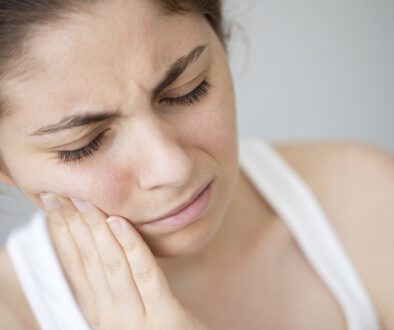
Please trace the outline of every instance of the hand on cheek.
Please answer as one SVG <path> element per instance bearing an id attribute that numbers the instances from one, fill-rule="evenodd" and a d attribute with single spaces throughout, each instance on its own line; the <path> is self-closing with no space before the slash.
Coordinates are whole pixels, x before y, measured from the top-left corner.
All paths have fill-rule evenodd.
<path id="1" fill-rule="evenodd" d="M 108 282 L 102 266 L 102 262 L 112 263 L 120 257 L 121 249 L 108 228 L 108 215 L 89 203 L 76 199 L 62 197 L 52 193 L 41 193 L 40 197 L 48 219 L 48 227 L 55 249 L 71 288 L 84 314 L 93 325 L 99 321 L 99 308 L 96 304 L 95 292 L 104 299 L 110 298 L 110 292 L 104 283 Z M 101 258 L 100 253 L 104 254 Z"/>
<path id="2" fill-rule="evenodd" d="M 45 193 L 40 195 L 48 215 L 48 223 L 52 238 L 60 260 L 81 309 L 89 322 L 98 329 L 104 329 L 100 324 L 106 324 L 105 329 L 142 329 L 162 328 L 178 330 L 183 329 L 206 329 L 203 325 L 186 310 L 182 307 L 172 293 L 167 281 L 151 251 L 134 227 L 124 218 L 113 216 L 108 217 L 104 212 L 90 204 L 79 200 L 60 197 L 53 194 Z M 163 324 L 164 320 L 169 324 Z"/>

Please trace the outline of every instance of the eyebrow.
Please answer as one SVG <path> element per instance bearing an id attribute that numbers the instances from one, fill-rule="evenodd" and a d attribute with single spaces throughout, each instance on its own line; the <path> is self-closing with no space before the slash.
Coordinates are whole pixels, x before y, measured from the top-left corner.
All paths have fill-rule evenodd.
<path id="1" fill-rule="evenodd" d="M 154 95 L 156 95 L 174 82 L 185 70 L 190 64 L 198 59 L 207 47 L 207 45 L 200 45 L 193 49 L 189 54 L 178 59 L 171 67 L 167 72 L 164 79 L 154 88 Z"/>
<path id="2" fill-rule="evenodd" d="M 69 116 L 63 119 L 59 122 L 55 124 L 42 127 L 29 135 L 31 136 L 37 136 L 59 132 L 59 131 L 92 124 L 108 120 L 120 119 L 121 115 L 119 112 L 104 112 L 102 113 L 88 113 L 79 115 Z M 199 58 L 207 47 L 207 44 L 198 46 L 185 56 L 183 56 L 174 62 L 166 73 L 164 78 L 157 84 L 153 91 L 153 95 L 157 95 L 167 87 L 177 80 L 180 75 L 185 71 L 188 66 Z"/>

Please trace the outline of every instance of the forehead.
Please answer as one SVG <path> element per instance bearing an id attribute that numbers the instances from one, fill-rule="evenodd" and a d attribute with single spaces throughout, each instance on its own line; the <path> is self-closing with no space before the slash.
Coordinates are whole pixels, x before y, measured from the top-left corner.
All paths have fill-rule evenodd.
<path id="1" fill-rule="evenodd" d="M 112 1 L 99 1 L 88 10 L 75 14 L 71 14 L 63 20 L 54 25 L 43 25 L 36 30 L 36 37 L 32 39 L 30 49 L 33 59 L 34 66 L 41 72 L 47 73 L 63 70 L 65 65 L 89 67 L 99 63 L 101 68 L 108 66 L 114 69 L 125 70 L 122 66 L 125 62 L 134 69 L 141 68 L 141 62 L 147 62 L 154 69 L 172 60 L 178 51 L 202 37 L 204 32 L 200 29 L 199 35 L 197 21 L 204 22 L 203 18 L 191 14 L 185 15 L 164 15 L 156 1 L 142 0 L 125 1 L 119 0 Z"/>
<path id="2" fill-rule="evenodd" d="M 71 105 L 80 99 L 97 98 L 106 98 L 108 94 L 114 100 L 125 86 L 124 81 L 128 81 L 128 88 L 135 92 L 151 87 L 174 60 L 187 53 L 194 46 L 206 43 L 209 27 L 204 18 L 194 15 L 165 15 L 153 1 L 142 0 L 126 1 L 99 1 L 88 10 L 76 14 L 72 14 L 54 24 L 38 27 L 30 43 L 29 48 L 33 69 L 27 79 L 16 79 L 5 84 L 16 110 L 25 108 L 28 101 L 30 110 L 49 106 L 52 112 L 56 112 L 61 102 Z"/>

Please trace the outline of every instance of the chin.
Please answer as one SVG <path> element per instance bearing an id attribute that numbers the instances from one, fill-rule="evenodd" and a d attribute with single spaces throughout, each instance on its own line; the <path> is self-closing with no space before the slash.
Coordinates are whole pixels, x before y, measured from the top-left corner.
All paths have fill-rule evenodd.
<path id="1" fill-rule="evenodd" d="M 213 195 L 211 207 L 206 214 L 196 221 L 177 231 L 166 233 L 162 235 L 151 235 L 140 233 L 143 238 L 151 250 L 155 257 L 162 258 L 202 257 L 206 254 L 211 254 L 216 248 L 216 241 L 223 239 L 223 225 L 225 225 L 227 209 L 231 203 L 237 180 L 234 180 L 232 185 L 224 189 L 218 184 L 217 189 Z"/>
<path id="2" fill-rule="evenodd" d="M 189 228 L 184 228 L 184 230 L 159 237 L 149 238 L 144 238 L 144 239 L 150 248 L 154 256 L 160 258 L 177 258 L 191 256 L 203 250 L 213 238 L 219 229 L 221 221 L 214 221 L 209 217 L 200 220 L 190 225 Z"/>

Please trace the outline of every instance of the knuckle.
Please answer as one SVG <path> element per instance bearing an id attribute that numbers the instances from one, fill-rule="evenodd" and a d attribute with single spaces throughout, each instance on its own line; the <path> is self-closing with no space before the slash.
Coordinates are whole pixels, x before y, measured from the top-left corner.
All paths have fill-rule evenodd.
<path id="1" fill-rule="evenodd" d="M 135 269 L 134 271 L 134 275 L 135 279 L 139 282 L 148 282 L 152 281 L 155 277 L 155 273 L 153 269 L 151 268 L 145 268 L 141 269 Z"/>
<path id="2" fill-rule="evenodd" d="M 75 222 L 79 220 L 79 215 L 75 212 L 69 211 L 71 212 L 66 212 L 64 213 L 64 217 L 65 221 L 70 222 Z"/>
<path id="3" fill-rule="evenodd" d="M 118 286 L 119 287 L 114 287 L 112 290 L 112 295 L 115 302 L 122 303 L 127 302 L 130 300 L 130 296 L 128 292 L 122 287 Z"/>
<path id="4" fill-rule="evenodd" d="M 48 223 L 50 228 L 55 228 L 58 230 L 60 230 L 67 229 L 67 225 L 65 221 L 59 216 L 51 216 L 53 217 L 48 217 Z"/>
<path id="5" fill-rule="evenodd" d="M 88 225 L 91 230 L 97 232 L 103 230 L 103 228 L 106 228 L 103 225 L 103 223 L 96 221 L 92 221 L 88 219 L 86 219 L 86 221 Z"/>
<path id="6" fill-rule="evenodd" d="M 122 270 L 122 263 L 120 260 L 116 259 L 115 260 L 107 261 L 104 262 L 104 268 L 110 275 L 114 275 L 118 273 Z"/>
<path id="7" fill-rule="evenodd" d="M 90 266 L 96 264 L 97 260 L 97 258 L 96 254 L 93 250 L 89 249 L 83 249 L 81 252 L 81 256 L 85 264 L 85 265 Z"/>
<path id="8" fill-rule="evenodd" d="M 137 244 L 134 243 L 129 241 L 130 242 L 124 242 L 122 245 L 122 247 L 125 253 L 127 254 L 131 254 L 135 252 L 137 248 Z"/>
<path id="9" fill-rule="evenodd" d="M 105 219 L 95 212 L 94 212 L 90 210 L 88 211 L 86 211 L 83 215 L 83 217 L 86 223 L 93 229 L 97 229 L 101 230 L 106 227 Z"/>

